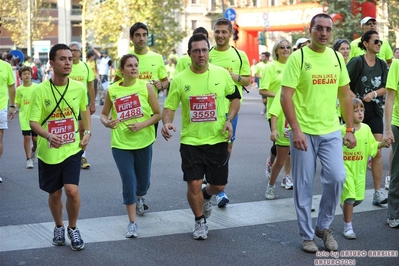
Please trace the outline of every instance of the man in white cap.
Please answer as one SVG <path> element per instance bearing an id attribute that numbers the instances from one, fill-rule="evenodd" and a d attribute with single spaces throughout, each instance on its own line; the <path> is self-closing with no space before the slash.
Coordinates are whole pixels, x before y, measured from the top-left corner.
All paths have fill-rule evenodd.
<path id="1" fill-rule="evenodd" d="M 295 45 L 296 49 L 299 49 L 306 45 L 308 45 L 310 42 L 311 41 L 307 38 L 300 38 L 296 41 Z"/>
<path id="2" fill-rule="evenodd" d="M 386 62 L 389 67 L 392 62 L 393 56 L 393 52 L 387 40 L 383 39 L 381 39 L 382 43 L 380 51 L 377 55 L 377 57 Z M 375 18 L 367 16 L 368 17 L 363 18 L 360 23 L 362 29 L 364 33 L 370 30 L 374 30 L 377 31 L 377 22 Z M 359 56 L 365 54 L 365 51 L 358 47 L 358 45 L 361 39 L 361 35 L 360 37 L 354 40 L 350 43 L 350 51 L 349 60 L 354 57 Z"/>

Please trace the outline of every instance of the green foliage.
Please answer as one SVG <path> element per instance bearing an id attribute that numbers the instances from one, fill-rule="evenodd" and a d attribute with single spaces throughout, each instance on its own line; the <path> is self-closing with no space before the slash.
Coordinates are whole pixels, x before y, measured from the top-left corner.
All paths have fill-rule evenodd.
<path id="1" fill-rule="evenodd" d="M 320 3 L 327 8 L 327 13 L 337 19 L 334 26 L 334 37 L 332 41 L 336 39 L 346 39 L 350 41 L 362 35 L 362 31 L 360 27 L 360 21 L 362 18 L 361 12 L 358 12 L 355 16 L 352 11 L 354 7 L 351 4 L 350 0 L 341 1 L 343 0 L 330 0 L 328 1 L 321 1 Z M 360 4 L 366 1 L 357 0 Z"/>
<path id="2" fill-rule="evenodd" d="M 388 37 L 388 41 L 391 45 L 391 47 L 398 47 L 399 45 L 396 41 L 396 40 L 399 36 L 397 36 L 397 32 L 399 32 L 399 1 L 380 0 L 381 6 L 385 8 L 386 8 L 388 15 L 386 19 L 388 20 L 388 26 L 389 32 Z"/>
<path id="3" fill-rule="evenodd" d="M 97 4 L 98 0 L 88 0 L 87 9 L 87 33 L 88 39 L 94 43 L 108 49 L 110 56 L 117 57 L 117 44 L 119 37 L 123 35 L 125 38 L 129 38 L 129 28 L 136 22 L 142 22 L 147 24 L 150 32 L 156 35 L 154 46 L 150 49 L 163 55 L 169 54 L 170 50 L 176 47 L 179 42 L 187 35 L 185 29 L 181 29 L 175 18 L 183 12 L 182 8 L 184 5 L 182 0 L 149 0 L 145 1 L 139 0 L 107 0 Z"/>
<path id="4" fill-rule="evenodd" d="M 11 40 L 18 46 L 27 47 L 28 41 L 27 27 L 28 23 L 28 0 L 0 0 L 0 13 L 3 21 L 2 26 L 8 30 L 11 34 Z M 42 9 L 43 4 L 43 0 L 31 0 L 32 5 L 31 6 L 30 18 L 31 24 L 31 41 L 38 41 L 43 39 L 53 28 L 52 19 L 49 14 L 49 10 Z"/>

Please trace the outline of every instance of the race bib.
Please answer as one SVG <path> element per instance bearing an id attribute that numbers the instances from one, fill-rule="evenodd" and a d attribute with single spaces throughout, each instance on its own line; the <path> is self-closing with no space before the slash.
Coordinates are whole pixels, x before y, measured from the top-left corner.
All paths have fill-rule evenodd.
<path id="1" fill-rule="evenodd" d="M 138 94 L 139 93 L 136 93 L 131 95 L 115 99 L 114 104 L 118 119 L 121 121 L 125 121 L 134 118 L 144 117 L 143 111 Z"/>
<path id="2" fill-rule="evenodd" d="M 207 96 L 191 96 L 189 97 L 190 107 L 190 121 L 193 122 L 198 122 L 217 121 L 216 103 L 216 99 L 215 95 L 209 95 Z"/>
<path id="3" fill-rule="evenodd" d="M 52 134 L 54 134 L 61 138 L 62 142 L 62 144 L 66 144 L 75 142 L 75 127 L 74 118 L 68 118 L 64 119 L 47 121 L 48 132 Z M 52 148 L 51 144 L 49 142 L 49 147 Z"/>

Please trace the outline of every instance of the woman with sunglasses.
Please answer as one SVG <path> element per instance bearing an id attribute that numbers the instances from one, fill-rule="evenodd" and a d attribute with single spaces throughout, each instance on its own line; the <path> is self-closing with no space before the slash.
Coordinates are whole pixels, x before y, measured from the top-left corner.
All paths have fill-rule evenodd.
<path id="1" fill-rule="evenodd" d="M 270 108 L 277 93 L 280 93 L 282 73 L 286 62 L 292 51 L 291 43 L 287 39 L 278 40 L 273 47 L 272 54 L 274 61 L 270 63 L 265 67 L 260 83 L 260 88 L 259 93 L 263 96 L 267 96 L 267 112 L 266 116 L 269 122 L 271 131 L 277 127 L 272 127 L 271 120 L 271 115 L 269 114 Z M 281 169 L 285 162 L 285 175 L 280 185 L 286 189 L 292 189 L 293 185 L 290 173 L 290 163 L 288 155 L 289 149 L 289 140 L 288 143 L 288 150 L 286 146 L 276 146 L 274 142 L 270 152 L 270 156 L 267 160 L 267 165 L 266 174 L 268 181 L 265 197 L 268 199 L 274 199 L 274 184 Z M 284 138 L 284 132 L 279 132 L 279 135 Z M 275 136 L 273 140 L 276 140 Z"/>
<path id="2" fill-rule="evenodd" d="M 367 124 L 370 128 L 376 140 L 380 142 L 383 138 L 383 96 L 387 93 L 385 89 L 388 71 L 386 62 L 377 57 L 381 47 L 382 43 L 377 32 L 373 30 L 371 30 L 364 33 L 359 44 L 360 48 L 366 51 L 365 55 L 358 56 L 351 59 L 347 65 L 347 68 L 351 79 L 350 88 L 352 92 L 352 96 L 361 99 L 364 105 L 365 111 L 363 123 Z M 372 160 L 372 164 L 371 168 L 373 179 L 375 193 L 373 195 L 373 205 L 387 204 L 387 198 L 380 189 L 383 171 L 381 149 Z"/>

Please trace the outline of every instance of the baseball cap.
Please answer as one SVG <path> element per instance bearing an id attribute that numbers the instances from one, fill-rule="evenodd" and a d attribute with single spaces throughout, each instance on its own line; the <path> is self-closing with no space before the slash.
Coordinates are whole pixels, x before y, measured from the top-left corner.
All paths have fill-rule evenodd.
<path id="1" fill-rule="evenodd" d="M 295 46 L 298 47 L 302 44 L 306 42 L 310 42 L 311 41 L 307 38 L 300 38 L 296 41 Z"/>
<path id="2" fill-rule="evenodd" d="M 373 17 L 368 16 L 366 17 L 365 17 L 361 20 L 360 25 L 361 23 L 361 27 L 363 27 L 363 25 L 367 23 L 369 20 L 374 20 L 375 21 L 377 20 Z"/>

